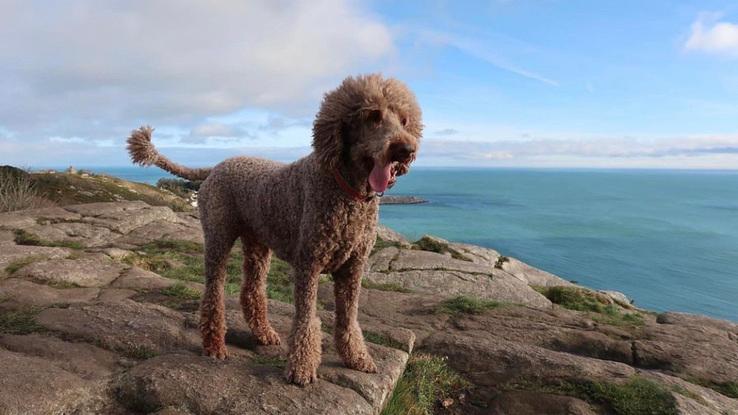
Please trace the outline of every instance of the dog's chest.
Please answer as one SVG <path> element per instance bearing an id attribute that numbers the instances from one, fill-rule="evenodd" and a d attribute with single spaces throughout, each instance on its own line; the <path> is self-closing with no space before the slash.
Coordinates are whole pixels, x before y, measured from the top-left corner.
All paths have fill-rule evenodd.
<path id="1" fill-rule="evenodd" d="M 359 208 L 351 209 L 347 209 L 342 216 L 342 223 L 338 224 L 334 229 L 335 232 L 333 237 L 335 242 L 328 269 L 333 270 L 339 267 L 355 252 L 363 256 L 364 250 L 367 250 L 370 243 L 376 232 L 376 225 L 377 219 L 376 210 L 371 209 L 371 206 L 360 206 Z"/>

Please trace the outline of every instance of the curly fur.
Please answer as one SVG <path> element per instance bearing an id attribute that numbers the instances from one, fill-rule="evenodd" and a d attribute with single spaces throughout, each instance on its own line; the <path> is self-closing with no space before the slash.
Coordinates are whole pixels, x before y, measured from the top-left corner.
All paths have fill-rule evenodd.
<path id="1" fill-rule="evenodd" d="M 236 239 L 241 238 L 244 255 L 244 279 L 240 298 L 245 318 L 260 344 L 280 344 L 280 338 L 267 320 L 266 279 L 271 252 L 293 265 L 295 313 L 289 344 L 290 349 L 286 374 L 288 381 L 302 385 L 316 380 L 321 352 L 320 322 L 316 315 L 317 289 L 320 272 L 331 272 L 334 278 L 336 302 L 335 340 L 338 352 L 348 367 L 367 372 L 376 372 L 376 367 L 367 349 L 357 318 L 362 273 L 375 240 L 379 198 L 358 201 L 348 196 L 339 186 L 331 173 L 337 170 L 350 186 L 368 195 L 372 194 L 368 179 L 374 165 L 386 166 L 390 162 L 396 175 L 406 173 L 418 147 L 422 132 L 421 113 L 414 95 L 403 83 L 374 74 L 346 79 L 337 89 L 326 94 L 313 125 L 313 153 L 289 165 L 252 157 L 230 158 L 211 169 L 194 170 L 174 164 L 159 154 L 151 143 L 151 127 L 144 127 L 132 133 L 128 148 L 135 163 L 147 165 L 154 164 L 177 175 L 193 180 L 206 176 L 199 193 L 199 210 L 205 238 L 206 287 L 200 310 L 204 354 L 222 359 L 228 355 L 225 344 L 224 289 L 226 259 Z"/>

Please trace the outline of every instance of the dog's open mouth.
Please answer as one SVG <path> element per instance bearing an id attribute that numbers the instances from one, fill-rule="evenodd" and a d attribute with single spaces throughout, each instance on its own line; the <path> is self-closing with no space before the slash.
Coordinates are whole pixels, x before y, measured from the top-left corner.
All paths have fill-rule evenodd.
<path id="1" fill-rule="evenodd" d="M 382 164 L 375 161 L 369 176 L 368 181 L 371 188 L 374 192 L 383 193 L 395 183 L 398 169 L 398 162 L 394 161 L 387 162 L 386 164 Z"/>

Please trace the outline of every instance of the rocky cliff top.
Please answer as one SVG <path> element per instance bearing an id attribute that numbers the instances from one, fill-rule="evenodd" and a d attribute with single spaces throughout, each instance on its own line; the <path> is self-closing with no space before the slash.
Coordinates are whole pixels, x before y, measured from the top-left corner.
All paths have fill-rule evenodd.
<path id="1" fill-rule="evenodd" d="M 35 208 L 83 203 L 130 201 L 143 201 L 154 206 L 166 206 L 176 211 L 192 210 L 191 193 L 179 191 L 186 188 L 188 181 L 163 180 L 164 185 L 159 187 L 141 183 L 132 182 L 111 176 L 78 170 L 71 167 L 65 172 L 58 172 L 51 170 L 30 173 L 11 166 L 0 166 L 0 202 L 3 198 L 16 199 L 20 196 L 3 190 L 4 188 L 13 187 L 22 191 L 27 200 L 16 200 L 11 209 Z M 0 203 L 0 212 L 3 211 L 4 203 Z M 171 182 L 177 182 L 179 186 L 171 186 Z"/>
<path id="2" fill-rule="evenodd" d="M 0 214 L 0 414 L 96 413 L 220 414 L 265 413 L 380 414 L 423 413 L 500 414 L 738 414 L 738 324 L 682 313 L 657 314 L 633 307 L 621 293 L 590 291 L 490 249 L 427 237 L 413 243 L 382 227 L 363 282 L 359 319 L 379 367 L 379 374 L 367 374 L 343 368 L 331 342 L 333 291 L 330 278 L 323 277 L 319 297 L 324 333 L 324 356 L 317 383 L 306 388 L 285 384 L 282 374 L 286 351 L 282 346 L 257 346 L 240 313 L 237 301 L 240 252 L 235 248 L 228 269 L 228 341 L 232 357 L 222 362 L 200 356 L 196 313 L 202 286 L 202 234 L 195 214 L 135 201 L 83 204 Z M 269 277 L 270 321 L 286 337 L 293 312 L 288 264 L 274 258 Z"/>

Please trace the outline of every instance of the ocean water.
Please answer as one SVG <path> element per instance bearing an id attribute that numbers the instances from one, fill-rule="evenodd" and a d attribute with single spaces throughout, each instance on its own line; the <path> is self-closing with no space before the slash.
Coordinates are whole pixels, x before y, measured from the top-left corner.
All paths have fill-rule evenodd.
<path id="1" fill-rule="evenodd" d="M 431 169 L 415 168 L 406 176 L 401 177 L 391 194 L 417 195 L 430 202 L 420 205 L 386 205 L 381 208 L 380 221 L 413 239 L 428 233 L 448 239 L 490 247 L 540 268 L 589 287 L 622 291 L 635 300 L 638 306 L 660 311 L 671 310 L 705 314 L 714 317 L 738 321 L 738 172 L 715 171 L 579 170 L 467 169 Z M 93 168 L 129 180 L 155 183 L 158 178 L 171 176 L 157 169 L 129 168 Z"/>

